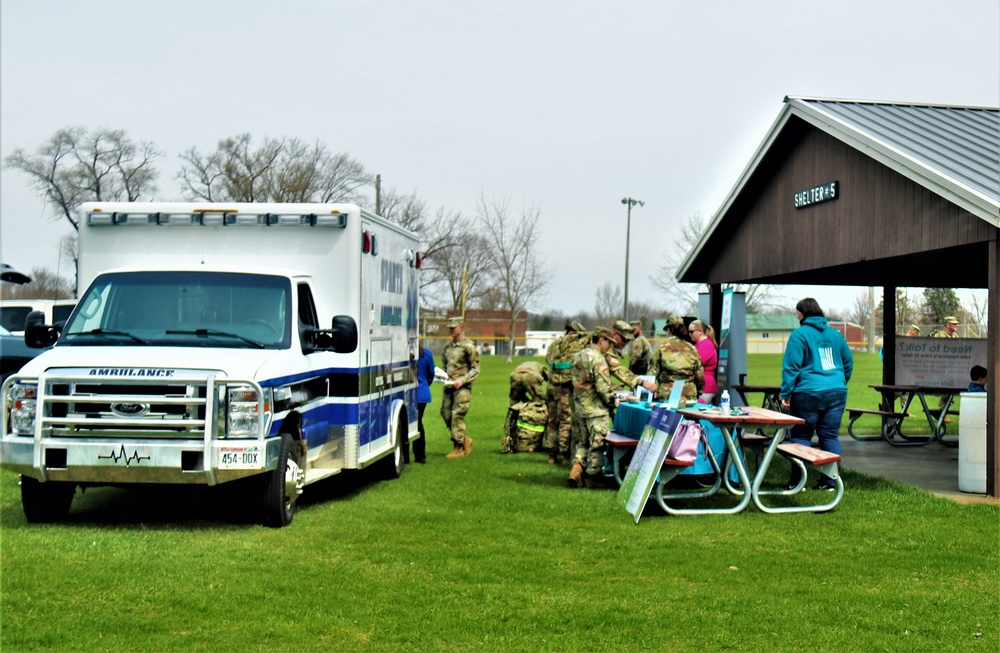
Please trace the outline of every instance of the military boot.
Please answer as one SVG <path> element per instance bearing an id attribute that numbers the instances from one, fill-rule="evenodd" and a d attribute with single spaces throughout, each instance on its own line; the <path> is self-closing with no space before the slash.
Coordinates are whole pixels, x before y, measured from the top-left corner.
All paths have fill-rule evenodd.
<path id="1" fill-rule="evenodd" d="M 548 457 L 548 464 L 552 465 L 557 464 L 557 458 L 556 453 L 550 451 Z"/>
<path id="2" fill-rule="evenodd" d="M 463 451 L 463 455 L 467 456 L 471 454 L 471 450 L 473 443 L 473 441 L 470 437 L 466 436 L 464 440 Z"/>
<path id="3" fill-rule="evenodd" d="M 584 472 L 584 466 L 580 463 L 575 463 L 572 468 L 571 472 L 568 479 L 568 486 L 571 488 L 579 488 L 583 487 L 584 479 L 583 480 Z"/>
<path id="4" fill-rule="evenodd" d="M 463 445 L 456 442 L 452 451 L 448 453 L 445 457 L 449 459 L 452 459 L 464 456 L 465 455 L 465 449 Z"/>
<path id="5" fill-rule="evenodd" d="M 567 452 L 563 457 L 563 464 L 569 465 L 572 462 L 570 454 Z"/>

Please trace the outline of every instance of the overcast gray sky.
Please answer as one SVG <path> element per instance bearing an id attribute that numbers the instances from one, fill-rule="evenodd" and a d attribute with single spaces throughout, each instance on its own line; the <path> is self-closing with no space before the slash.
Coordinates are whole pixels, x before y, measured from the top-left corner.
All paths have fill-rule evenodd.
<path id="1" fill-rule="evenodd" d="M 383 177 L 383 186 L 420 194 L 430 206 L 473 212 L 480 193 L 540 207 L 544 228 L 541 248 L 557 270 L 546 296 L 534 309 L 556 308 L 569 313 L 593 308 L 595 290 L 607 281 L 624 282 L 626 194 L 647 203 L 632 210 L 630 301 L 665 302 L 649 280 L 685 219 L 700 211 L 708 220 L 722 203 L 780 111 L 785 95 L 1000 107 L 1000 4 L 995 0 L 854 0 L 822 3 L 793 0 L 703 2 L 550 0 L 476 2 L 467 0 L 351 1 L 180 0 L 154 3 L 134 0 L 1 0 L 0 5 L 0 155 L 22 146 L 32 151 L 61 127 L 124 128 L 137 141 L 153 141 L 163 152 L 158 199 L 179 199 L 177 154 L 195 145 L 203 151 L 237 133 L 324 141 L 335 151 L 346 151 Z M 69 228 L 47 219 L 50 214 L 22 174 L 4 169 L 0 175 L 0 258 L 21 270 L 42 265 L 70 277 L 67 260 L 59 261 L 58 240 Z M 859 289 L 785 288 L 791 302 L 812 293 L 826 309 L 850 306 Z"/>

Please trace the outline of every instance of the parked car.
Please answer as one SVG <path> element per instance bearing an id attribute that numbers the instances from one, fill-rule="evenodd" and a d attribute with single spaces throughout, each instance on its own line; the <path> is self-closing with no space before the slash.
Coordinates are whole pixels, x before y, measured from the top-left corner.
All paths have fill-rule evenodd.
<path id="1" fill-rule="evenodd" d="M 0 326 L 0 383 L 9 376 L 19 371 L 23 365 L 45 350 L 47 348 L 31 348 L 26 345 L 23 336 L 14 335 L 4 327 Z"/>
<path id="2" fill-rule="evenodd" d="M 41 311 L 44 315 L 44 323 L 51 325 L 66 322 L 77 302 L 77 299 L 5 299 L 0 301 L 0 325 L 14 335 L 23 335 L 25 319 L 32 311 Z"/>

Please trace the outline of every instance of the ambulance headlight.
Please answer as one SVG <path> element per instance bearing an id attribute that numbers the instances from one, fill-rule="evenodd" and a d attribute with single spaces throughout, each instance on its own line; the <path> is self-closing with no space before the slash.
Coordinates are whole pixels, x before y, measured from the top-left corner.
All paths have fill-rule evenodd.
<path id="1" fill-rule="evenodd" d="M 12 432 L 18 435 L 34 435 L 35 416 L 37 404 L 37 386 L 33 384 L 27 384 L 18 382 L 11 386 L 8 397 L 9 421 Z"/>
<path id="2" fill-rule="evenodd" d="M 227 417 L 227 437 L 256 437 L 259 433 L 262 414 L 264 408 L 262 399 L 254 387 L 246 385 L 236 385 L 228 388 Z"/>

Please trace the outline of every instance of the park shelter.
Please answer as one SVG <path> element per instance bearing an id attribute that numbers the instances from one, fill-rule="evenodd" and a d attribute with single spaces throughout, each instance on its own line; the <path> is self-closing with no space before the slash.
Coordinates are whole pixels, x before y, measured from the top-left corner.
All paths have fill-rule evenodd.
<path id="1" fill-rule="evenodd" d="M 885 383 L 894 384 L 895 293 L 897 287 L 938 287 L 988 289 L 988 368 L 996 379 L 1000 321 L 1000 108 L 991 108 L 786 97 L 782 110 L 703 235 L 676 272 L 679 282 L 709 284 L 712 323 L 720 323 L 722 284 L 743 283 L 882 286 L 883 293 L 886 353 L 882 372 Z M 997 385 L 990 382 L 987 409 L 987 493 L 1000 497 L 1000 435 Z"/>

